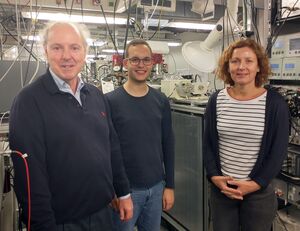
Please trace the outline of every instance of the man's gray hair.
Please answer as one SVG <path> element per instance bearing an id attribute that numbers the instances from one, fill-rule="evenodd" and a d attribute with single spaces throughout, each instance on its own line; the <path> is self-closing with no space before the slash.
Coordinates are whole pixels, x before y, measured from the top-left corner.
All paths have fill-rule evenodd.
<path id="1" fill-rule="evenodd" d="M 47 24 L 46 24 L 45 28 L 41 31 L 40 36 L 41 41 L 40 41 L 43 46 L 45 46 L 47 45 L 49 32 L 52 28 L 53 26 L 58 25 L 68 25 L 72 27 L 77 32 L 78 32 L 82 39 L 85 49 L 88 50 L 88 44 L 87 39 L 91 38 L 90 37 L 90 33 L 89 30 L 86 25 L 72 22 L 64 21 L 54 21 L 56 22 L 51 22 Z"/>

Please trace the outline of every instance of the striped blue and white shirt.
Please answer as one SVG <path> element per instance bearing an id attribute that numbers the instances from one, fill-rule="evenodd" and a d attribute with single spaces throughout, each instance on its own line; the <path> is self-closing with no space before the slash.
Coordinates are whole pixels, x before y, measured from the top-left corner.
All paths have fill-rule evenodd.
<path id="1" fill-rule="evenodd" d="M 217 128 L 219 135 L 219 151 L 222 175 L 231 176 L 236 179 L 243 180 L 249 180 L 249 175 L 254 166 L 257 159 L 262 140 L 263 132 L 264 134 L 265 112 L 267 91 L 260 96 L 254 99 L 242 101 L 232 98 L 228 93 L 226 88 L 221 90 L 217 98 Z"/>

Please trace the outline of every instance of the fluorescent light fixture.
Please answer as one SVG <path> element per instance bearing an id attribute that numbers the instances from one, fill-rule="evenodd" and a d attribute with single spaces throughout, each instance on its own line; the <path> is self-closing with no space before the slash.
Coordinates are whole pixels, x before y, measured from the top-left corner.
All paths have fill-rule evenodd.
<path id="1" fill-rule="evenodd" d="M 107 53 L 117 53 L 116 50 L 112 49 L 103 49 L 102 52 Z M 120 49 L 118 51 L 119 55 L 120 53 L 124 53 L 124 50 Z"/>
<path id="2" fill-rule="evenodd" d="M 95 55 L 86 55 L 87 60 L 88 59 L 91 59 L 95 58 Z"/>
<path id="3" fill-rule="evenodd" d="M 105 20 L 104 17 L 99 16 L 77 15 L 71 15 L 64 13 L 59 13 L 39 12 L 22 12 L 22 16 L 25 18 L 29 18 L 42 20 L 59 21 L 69 21 L 83 23 L 105 24 Z M 127 23 L 127 18 L 120 18 L 106 17 L 107 23 L 110 24 L 126 25 Z"/>
<path id="4" fill-rule="evenodd" d="M 206 30 L 213 30 L 215 28 L 215 24 L 211 24 L 197 23 L 180 22 L 170 22 L 164 27 L 169 27 L 185 29 L 189 29 Z"/>
<path id="5" fill-rule="evenodd" d="M 107 56 L 108 55 L 100 54 L 96 56 L 99 58 L 107 58 Z"/>
<path id="6" fill-rule="evenodd" d="M 33 35 L 27 36 L 28 35 L 24 35 L 20 37 L 24 40 L 33 41 L 40 41 L 40 37 L 38 35 L 32 36 Z"/>
<path id="7" fill-rule="evenodd" d="M 99 41 L 89 38 L 87 40 L 88 45 L 91 46 L 95 46 L 100 47 L 108 43 L 105 41 Z M 23 40 L 34 41 L 40 41 L 40 37 L 38 35 L 32 36 L 33 35 L 28 36 L 25 35 L 21 36 Z"/>
<path id="8" fill-rule="evenodd" d="M 98 41 L 90 38 L 86 40 L 88 41 L 87 42 L 89 46 L 95 46 L 100 47 L 108 43 L 105 41 Z"/>
<path id="9" fill-rule="evenodd" d="M 172 41 L 156 41 L 151 40 L 147 41 L 149 44 L 149 41 L 152 41 L 156 43 L 158 42 L 159 43 L 168 43 L 166 44 L 170 47 L 173 47 L 182 46 L 182 42 Z M 130 41 L 131 43 L 131 40 L 127 40 L 127 45 Z"/>
<path id="10" fill-rule="evenodd" d="M 148 19 L 148 26 L 157 27 L 159 23 L 160 27 L 164 27 L 167 26 L 168 22 L 169 24 L 169 20 L 163 19 Z M 145 24 L 145 20 L 143 18 L 141 21 L 143 25 Z"/>
<path id="11" fill-rule="evenodd" d="M 182 43 L 180 42 L 168 42 L 168 46 L 171 47 L 175 47 L 182 46 Z"/>
<path id="12" fill-rule="evenodd" d="M 96 55 L 93 54 L 90 54 L 86 55 L 86 58 L 89 59 L 94 59 L 96 56 Z M 97 54 L 97 58 L 107 58 L 107 55 L 99 54 L 98 56 Z"/>

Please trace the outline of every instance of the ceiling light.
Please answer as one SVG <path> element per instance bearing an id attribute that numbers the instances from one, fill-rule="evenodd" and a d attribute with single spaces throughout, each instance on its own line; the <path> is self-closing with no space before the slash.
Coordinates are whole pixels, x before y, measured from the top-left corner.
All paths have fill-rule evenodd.
<path id="1" fill-rule="evenodd" d="M 167 43 L 169 47 L 175 47 L 182 46 L 182 43 L 180 42 L 169 42 Z"/>
<path id="2" fill-rule="evenodd" d="M 91 54 L 93 55 L 86 55 L 87 60 L 88 59 L 92 59 L 95 58 L 95 55 Z"/>
<path id="3" fill-rule="evenodd" d="M 215 26 L 215 24 L 211 24 L 197 23 L 181 22 L 169 22 L 165 27 L 179 28 L 182 29 L 189 29 L 206 30 L 213 30 Z"/>
<path id="4" fill-rule="evenodd" d="M 103 58 L 101 59 L 106 58 L 107 58 L 107 55 L 101 54 L 96 55 L 92 54 L 88 54 L 87 56 L 86 54 L 86 57 L 88 60 L 98 58 Z"/>
<path id="5" fill-rule="evenodd" d="M 29 18 L 42 20 L 59 21 L 69 21 L 81 23 L 87 23 L 104 24 L 106 23 L 104 17 L 97 16 L 79 15 L 73 15 L 75 14 L 70 15 L 65 13 L 59 13 L 39 12 L 22 12 L 22 16 L 25 18 Z M 120 18 L 106 17 L 106 20 L 108 24 L 112 24 L 125 25 L 127 24 L 127 18 Z"/>
<path id="6" fill-rule="evenodd" d="M 148 19 L 148 26 L 154 27 L 158 27 L 158 24 L 161 28 L 162 27 L 168 26 L 167 25 L 169 22 L 169 20 L 163 19 Z M 141 21 L 143 25 L 145 25 L 145 21 L 143 18 Z"/>
<path id="7" fill-rule="evenodd" d="M 182 54 L 187 63 L 197 70 L 201 72 L 212 73 L 217 66 L 218 54 L 218 49 L 223 36 L 226 36 L 232 33 L 231 32 L 230 29 L 236 27 L 239 0 L 232 0 L 227 2 L 227 8 L 225 9 L 224 16 L 220 18 L 216 25 L 217 25 L 208 35 L 204 41 L 190 41 L 185 43 L 182 48 Z M 230 23 L 222 26 L 223 21 Z M 211 60 L 208 63 L 207 60 Z"/>
<path id="8" fill-rule="evenodd" d="M 107 53 L 117 53 L 116 50 L 112 49 L 103 49 L 102 52 Z M 120 53 L 124 53 L 124 50 L 120 49 L 118 51 L 119 55 Z"/>
<path id="9" fill-rule="evenodd" d="M 105 41 L 99 41 L 89 38 L 88 37 L 87 42 L 89 46 L 92 46 L 96 47 L 94 46 L 100 47 L 108 43 Z M 21 36 L 23 40 L 32 41 L 32 40 L 35 41 L 40 41 L 40 37 L 38 35 L 32 36 L 33 35 L 27 36 L 28 35 L 24 35 L 22 36 Z"/>
<path id="10" fill-rule="evenodd" d="M 33 35 L 26 36 L 28 35 L 23 35 L 20 37 L 24 40 L 29 41 L 40 41 L 40 37 L 37 35 L 33 36 Z"/>
<path id="11" fill-rule="evenodd" d="M 89 38 L 88 37 L 87 42 L 89 46 L 100 47 L 108 43 L 105 41 L 99 41 Z"/>
<path id="12" fill-rule="evenodd" d="M 159 45 L 163 43 L 165 43 L 168 45 L 166 46 L 173 47 L 182 46 L 182 42 L 172 41 L 161 41 L 160 41 L 149 40 L 145 42 L 148 42 L 150 46 L 151 46 L 153 42 L 156 44 L 152 45 L 155 47 L 156 46 L 159 44 Z M 127 44 L 131 42 L 131 40 L 127 40 Z M 152 47 L 151 47 L 152 49 L 154 48 Z M 167 52 L 168 54 L 168 51 Z"/>

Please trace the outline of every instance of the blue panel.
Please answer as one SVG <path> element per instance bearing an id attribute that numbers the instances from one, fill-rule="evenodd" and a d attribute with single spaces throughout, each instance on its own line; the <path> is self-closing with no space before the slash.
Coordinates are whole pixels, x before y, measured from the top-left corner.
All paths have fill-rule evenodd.
<path id="1" fill-rule="evenodd" d="M 274 69 L 278 69 L 279 68 L 279 64 L 271 64 L 271 68 Z"/>
<path id="2" fill-rule="evenodd" d="M 285 69 L 291 69 L 295 68 L 295 64 L 293 63 L 286 63 L 285 65 Z"/>

